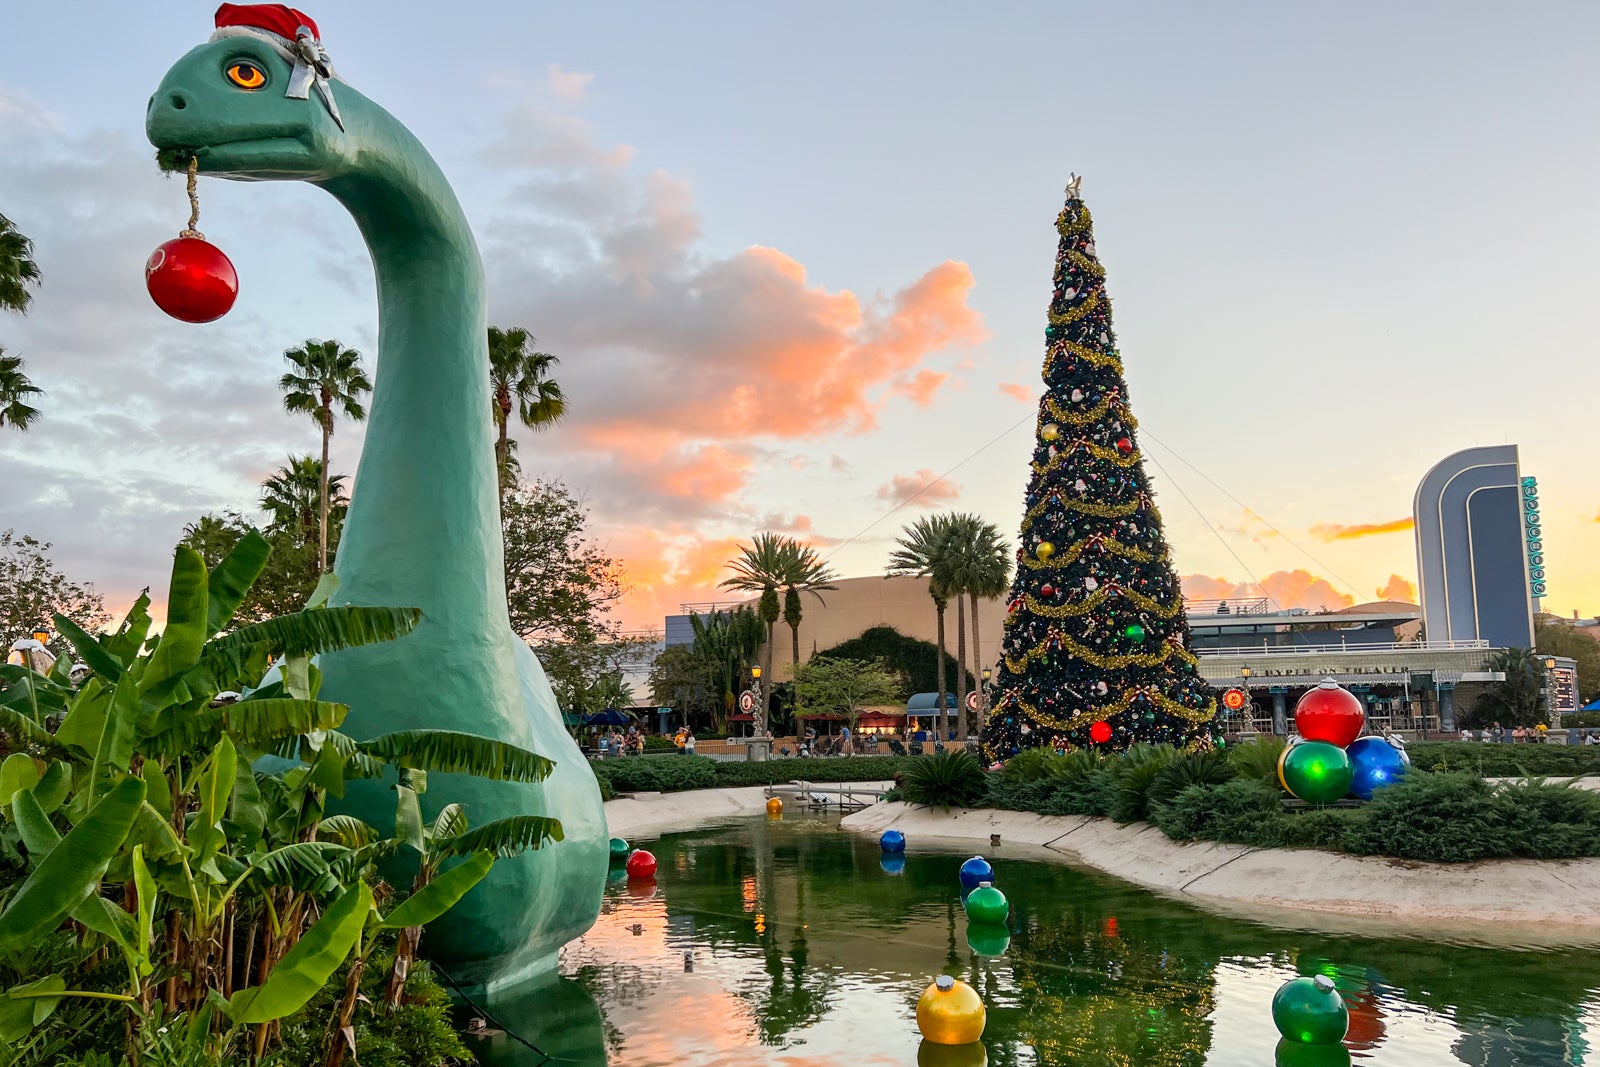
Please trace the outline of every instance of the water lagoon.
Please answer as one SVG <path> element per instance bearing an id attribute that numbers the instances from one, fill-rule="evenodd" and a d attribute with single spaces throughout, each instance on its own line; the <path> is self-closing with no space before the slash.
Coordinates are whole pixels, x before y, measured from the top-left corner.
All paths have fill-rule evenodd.
<path id="1" fill-rule="evenodd" d="M 884 857 L 873 840 L 838 831 L 836 817 L 800 813 L 738 820 L 634 843 L 656 853 L 661 867 L 654 883 L 630 882 L 616 869 L 597 926 L 563 952 L 559 976 L 499 997 L 489 1006 L 499 1021 L 559 1062 L 620 1067 L 890 1065 L 1044 1065 L 1050 1067 L 1373 1063 L 1389 1067 L 1551 1067 L 1600 1062 L 1600 955 L 1589 948 L 1549 949 L 1447 930 L 1414 937 L 1288 929 L 1219 915 L 1164 898 L 1102 874 L 1045 860 L 1039 850 L 1009 845 L 987 852 L 1013 910 L 1006 929 L 971 928 L 962 910 L 957 869 L 971 849 L 911 840 L 904 857 Z M 1352 1011 L 1347 1050 L 1283 1058 L 1267 1009 L 1274 989 L 1287 978 L 1318 973 L 1334 978 Z M 942 971 L 977 987 L 990 1010 L 981 1050 L 921 1047 L 913 1009 L 923 987 Z M 498 1067 L 530 1067 L 542 1058 L 507 1036 L 483 1045 L 482 1060 Z"/>

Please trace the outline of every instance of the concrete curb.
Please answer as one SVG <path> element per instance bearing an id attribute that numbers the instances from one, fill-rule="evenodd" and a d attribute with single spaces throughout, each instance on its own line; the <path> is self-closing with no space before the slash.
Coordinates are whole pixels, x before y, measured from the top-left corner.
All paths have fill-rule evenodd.
<path id="1" fill-rule="evenodd" d="M 1440 928 L 1451 936 L 1559 944 L 1600 942 L 1600 859 L 1555 861 L 1503 860 L 1466 864 L 1440 864 L 1292 849 L 1263 849 L 1220 843 L 1177 843 L 1145 823 L 1121 825 L 1104 818 L 1077 816 L 1056 817 L 989 809 L 944 811 L 899 802 L 878 804 L 843 818 L 842 828 L 874 834 L 893 826 L 913 840 L 920 837 L 988 845 L 992 834 L 1000 833 L 1002 844 L 1042 846 L 1062 862 L 1077 862 L 1154 891 L 1254 920 L 1373 933 L 1384 927 L 1416 934 L 1419 926 Z"/>

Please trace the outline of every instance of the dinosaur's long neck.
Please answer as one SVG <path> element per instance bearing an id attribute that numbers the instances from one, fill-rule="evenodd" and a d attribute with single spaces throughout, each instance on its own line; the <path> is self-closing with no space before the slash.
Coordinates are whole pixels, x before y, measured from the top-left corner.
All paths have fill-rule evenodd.
<path id="1" fill-rule="evenodd" d="M 354 172 L 319 182 L 352 213 L 369 247 L 375 266 L 379 307 L 379 349 L 375 385 L 363 451 L 337 558 L 338 602 L 420 607 L 427 621 L 461 636 L 491 633 L 506 620 L 502 549 L 489 407 L 483 265 L 466 219 L 443 173 L 414 136 L 379 107 L 346 92 L 354 105 L 346 114 L 349 131 L 364 147 Z"/>

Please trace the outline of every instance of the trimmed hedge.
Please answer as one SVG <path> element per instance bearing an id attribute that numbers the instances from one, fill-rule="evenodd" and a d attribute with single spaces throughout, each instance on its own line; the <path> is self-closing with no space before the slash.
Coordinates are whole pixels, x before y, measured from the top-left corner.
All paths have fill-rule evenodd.
<path id="1" fill-rule="evenodd" d="M 593 761 L 589 765 L 599 779 L 608 784 L 614 792 L 658 791 L 663 792 L 710 788 L 716 785 L 716 761 L 704 756 L 666 755 L 656 756 L 646 755 Z"/>
<path id="2" fill-rule="evenodd" d="M 1600 775 L 1600 746 L 1571 746 L 1554 744 L 1459 742 L 1422 742 L 1409 745 L 1407 749 L 1416 768 L 1427 771 L 1464 771 L 1487 777 L 1561 776 Z"/>
<path id="3" fill-rule="evenodd" d="M 719 787 L 769 785 L 798 780 L 825 783 L 892 780 L 910 763 L 922 757 L 875 756 L 787 759 L 758 762 L 721 762 L 704 756 L 648 755 L 589 761 L 590 767 L 602 784 L 602 792 L 673 791 Z"/>

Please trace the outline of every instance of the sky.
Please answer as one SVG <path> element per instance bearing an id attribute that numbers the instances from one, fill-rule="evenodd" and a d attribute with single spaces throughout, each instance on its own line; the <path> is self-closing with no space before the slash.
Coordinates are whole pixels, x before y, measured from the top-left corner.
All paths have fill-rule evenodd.
<path id="1" fill-rule="evenodd" d="M 559 363 L 570 415 L 550 432 L 518 431 L 525 473 L 563 479 L 588 502 L 593 535 L 624 563 L 632 588 L 619 617 L 628 629 L 655 627 L 683 601 L 709 601 L 737 542 L 765 528 L 811 540 L 843 576 L 879 573 L 900 526 L 936 507 L 977 511 L 1014 538 L 1021 516 L 1062 190 L 1070 173 L 1083 174 L 1150 476 L 1188 596 L 1270 595 L 1286 608 L 1415 597 L 1411 494 L 1428 467 L 1459 448 L 1513 441 L 1540 486 L 1552 611 L 1600 613 L 1600 504 L 1589 449 L 1600 345 L 1592 320 L 1600 153 L 1600 9 L 1588 3 L 1167 3 L 534 5 L 342 1 L 308 8 L 342 77 L 412 127 L 450 176 L 476 231 L 488 269 L 490 322 L 527 327 Z M 211 4 L 89 2 L 8 10 L 0 43 L 0 211 L 33 239 L 45 280 L 27 317 L 0 317 L 0 343 L 46 391 L 43 420 L 27 434 L 0 427 L 0 524 L 51 542 L 60 567 L 123 606 L 142 586 L 164 587 L 171 546 L 201 512 L 253 508 L 263 476 L 319 442 L 311 420 L 283 414 L 276 386 L 284 347 L 327 336 L 376 355 L 376 309 L 370 265 L 352 220 L 309 185 L 201 181 L 201 228 L 238 266 L 242 295 L 227 318 L 201 327 L 166 319 L 143 292 L 144 257 L 186 221 L 182 183 L 159 176 L 143 133 L 144 102 L 170 64 L 211 32 Z M 362 428 L 339 424 L 333 468 L 354 473 Z"/>

